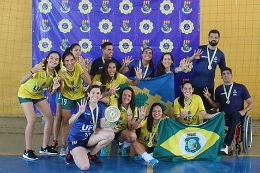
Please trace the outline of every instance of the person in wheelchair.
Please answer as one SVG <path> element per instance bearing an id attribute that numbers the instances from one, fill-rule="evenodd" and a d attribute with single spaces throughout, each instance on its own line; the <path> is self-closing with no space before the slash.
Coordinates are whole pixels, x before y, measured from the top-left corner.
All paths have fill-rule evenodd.
<path id="1" fill-rule="evenodd" d="M 228 154 L 228 146 L 230 146 L 234 137 L 235 129 L 236 125 L 240 123 L 242 117 L 246 115 L 247 112 L 253 108 L 254 104 L 254 103 L 247 89 L 244 85 L 237 83 L 233 82 L 232 77 L 232 70 L 228 67 L 224 67 L 226 68 L 221 69 L 221 77 L 223 81 L 223 84 L 217 87 L 215 91 L 215 101 L 212 100 L 210 96 L 211 96 L 207 88 L 204 88 L 204 95 L 208 100 L 211 105 L 216 109 L 219 109 L 219 111 L 224 111 L 225 113 L 226 126 L 228 126 L 229 127 L 226 135 L 224 141 L 223 148 L 221 149 L 221 153 L 224 154 Z M 244 107 L 244 101 L 248 102 L 247 103 L 246 107 Z"/>

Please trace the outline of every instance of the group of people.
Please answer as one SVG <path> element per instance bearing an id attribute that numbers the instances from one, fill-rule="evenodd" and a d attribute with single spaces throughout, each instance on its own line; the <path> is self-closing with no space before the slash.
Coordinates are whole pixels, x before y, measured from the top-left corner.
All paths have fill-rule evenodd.
<path id="1" fill-rule="evenodd" d="M 232 70 L 226 66 L 224 54 L 217 46 L 221 34 L 216 30 L 210 30 L 209 35 L 209 44 L 198 48 L 194 53 L 184 60 L 184 66 L 174 67 L 174 59 L 170 53 L 164 53 L 161 58 L 158 67 L 154 67 L 152 60 L 153 53 L 151 47 L 144 48 L 141 59 L 135 60 L 131 57 L 123 58 L 123 65 L 113 57 L 113 44 L 105 41 L 101 46 L 102 56 L 93 61 L 81 57 L 81 48 L 79 44 L 73 44 L 65 50 L 62 56 L 56 51 L 51 51 L 42 62 L 34 66 L 21 80 L 21 85 L 18 92 L 18 99 L 24 111 L 27 121 L 25 132 L 25 138 L 26 148 L 22 157 L 31 160 L 37 160 L 38 158 L 32 149 L 33 130 L 35 125 L 36 119 L 33 105 L 35 105 L 41 114 L 46 120 L 43 141 L 38 153 L 57 154 L 58 136 L 61 128 L 62 142 L 60 155 L 66 155 L 66 163 L 74 162 L 82 171 L 90 168 L 89 160 L 98 165 L 103 164 L 96 155 L 106 156 L 106 147 L 113 139 L 118 142 L 122 157 L 128 156 L 127 149 L 131 144 L 136 154 L 135 160 L 143 159 L 153 167 L 159 162 L 152 155 L 158 136 L 158 129 L 160 121 L 166 119 L 162 105 L 158 103 L 153 103 L 148 114 L 147 107 L 136 108 L 134 90 L 130 87 L 121 88 L 118 94 L 119 84 L 137 85 L 141 79 L 150 79 L 168 73 L 178 73 L 185 70 L 190 62 L 196 59 L 196 63 L 192 80 L 183 83 L 181 96 L 175 99 L 173 115 L 177 121 L 187 124 L 199 124 L 199 114 L 205 119 L 209 119 L 218 114 L 212 112 L 212 108 L 227 112 L 225 117 L 231 119 L 228 133 L 225 139 L 224 150 L 231 144 L 234 127 L 240 120 L 253 106 L 253 102 L 245 86 L 232 82 Z M 105 121 L 105 110 L 108 105 L 117 107 L 120 111 L 120 117 L 116 128 L 109 127 Z M 53 116 L 48 102 L 45 98 L 42 91 L 47 88 L 51 95 L 56 93 L 56 116 Z M 214 87 L 215 69 L 219 64 L 224 85 L 217 87 L 214 95 Z M 54 140 L 50 146 L 48 145 L 53 127 Z M 245 99 L 248 104 L 244 109 L 243 103 Z M 130 76 L 124 76 L 128 71 Z M 78 111 L 72 111 L 76 106 Z M 87 90 L 84 84 L 88 85 Z M 135 77 L 130 79 L 127 77 Z"/>

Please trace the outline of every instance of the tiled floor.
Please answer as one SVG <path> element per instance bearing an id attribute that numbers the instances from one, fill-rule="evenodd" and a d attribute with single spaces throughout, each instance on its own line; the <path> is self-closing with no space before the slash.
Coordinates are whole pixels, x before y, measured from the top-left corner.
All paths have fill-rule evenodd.
<path id="1" fill-rule="evenodd" d="M 260 127 L 260 121 L 253 121 L 253 140 L 252 147 L 248 154 L 242 153 L 239 158 L 225 155 L 219 163 L 204 161 L 194 161 L 174 163 L 170 162 L 160 162 L 159 166 L 153 170 L 143 161 L 135 162 L 132 157 L 128 158 L 121 158 L 118 154 L 116 145 L 112 144 L 108 146 L 109 157 L 101 158 L 104 163 L 103 167 L 98 167 L 93 164 L 88 172 L 125 172 L 123 173 L 132 172 L 140 173 L 147 172 L 156 172 L 160 173 L 179 172 L 201 172 L 205 173 L 210 172 L 259 172 L 260 168 Z M 64 162 L 64 158 L 59 156 L 40 156 L 39 161 L 29 162 L 23 159 L 22 158 L 22 153 L 25 148 L 24 139 L 24 129 L 26 122 L 24 118 L 0 118 L 0 137 L 1 141 L 0 148 L 0 172 L 49 172 L 82 172 L 74 165 L 66 165 Z M 42 140 L 43 123 L 40 116 L 37 121 L 33 142 L 33 149 L 38 153 Z M 131 149 L 131 156 L 133 156 L 133 152 Z"/>

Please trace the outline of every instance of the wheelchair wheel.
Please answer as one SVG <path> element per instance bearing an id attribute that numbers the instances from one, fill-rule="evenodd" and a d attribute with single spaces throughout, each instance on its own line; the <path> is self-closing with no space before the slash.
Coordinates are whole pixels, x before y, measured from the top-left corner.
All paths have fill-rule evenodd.
<path id="1" fill-rule="evenodd" d="M 242 133 L 243 147 L 245 153 L 248 153 L 251 147 L 252 141 L 252 120 L 250 116 L 246 114 L 244 118 Z"/>
<path id="2" fill-rule="evenodd" d="M 236 144 L 236 157 L 238 157 L 240 155 L 241 151 L 241 146 L 238 144 Z"/>

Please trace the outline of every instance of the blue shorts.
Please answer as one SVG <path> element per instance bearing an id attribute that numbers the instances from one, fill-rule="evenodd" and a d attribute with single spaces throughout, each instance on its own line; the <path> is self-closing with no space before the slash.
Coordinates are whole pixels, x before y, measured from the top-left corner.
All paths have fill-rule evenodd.
<path id="1" fill-rule="evenodd" d="M 86 138 L 88 139 L 82 140 L 77 140 L 79 141 L 75 140 L 70 142 L 69 140 L 68 142 L 68 146 L 69 150 L 72 150 L 77 147 L 82 147 L 87 148 L 87 146 L 89 139 L 91 135 Z"/>

